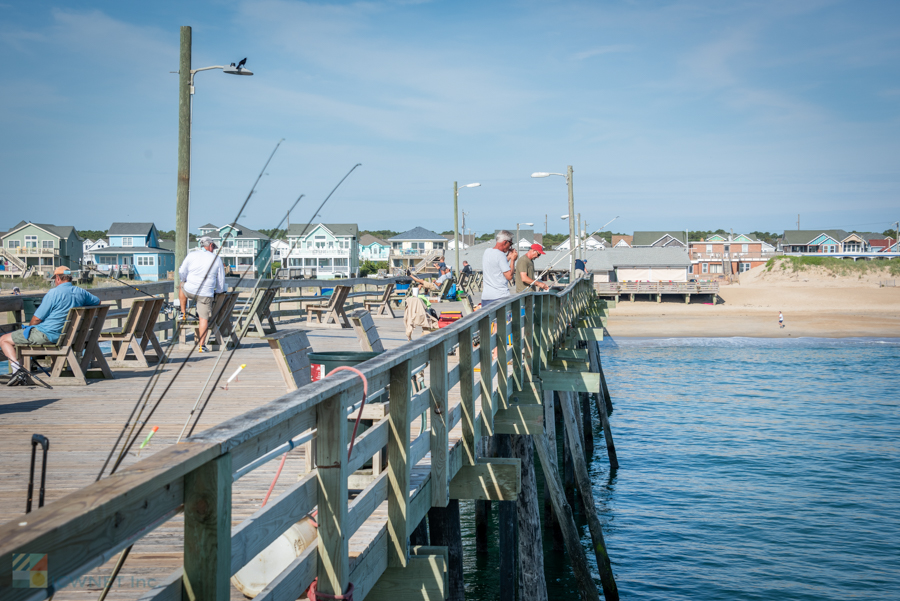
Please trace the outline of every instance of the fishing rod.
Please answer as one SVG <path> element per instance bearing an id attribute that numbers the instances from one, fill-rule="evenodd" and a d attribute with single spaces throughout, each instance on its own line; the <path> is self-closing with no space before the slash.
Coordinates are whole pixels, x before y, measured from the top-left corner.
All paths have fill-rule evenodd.
<path id="1" fill-rule="evenodd" d="M 134 435 L 134 430 L 149 402 L 152 391 L 158 381 L 163 361 L 158 361 L 154 371 L 140 395 L 130 415 L 105 461 L 96 479 L 98 482 L 102 477 L 104 472 L 131 424 L 131 429 L 125 443 L 110 473 L 114 473 L 124 458 L 128 450 L 133 444 L 133 439 L 130 445 L 127 441 Z M 272 159 L 284 140 L 282 137 L 277 143 L 264 165 L 243 202 L 235 220 L 242 214 Z M 194 347 L 189 350 L 188 355 L 178 369 L 147 418 L 148 419 L 164 397 L 177 377 L 185 367 L 196 346 L 196 340 Z M 177 339 L 183 326 L 182 320 L 178 320 L 176 329 L 173 333 L 173 341 Z M 207 270 L 201 283 L 205 282 L 215 264 L 215 260 Z M 175 345 L 174 341 L 170 346 L 169 356 Z M 140 432 L 143 428 L 143 424 L 135 437 L 140 437 Z"/>
<path id="2" fill-rule="evenodd" d="M 535 284 L 534 283 L 542 278 L 551 271 L 553 267 L 577 249 L 573 244 L 571 249 L 559 258 L 542 272 L 542 273 L 529 284 L 528 288 Z M 608 222 L 586 237 L 590 238 L 604 229 L 610 224 L 620 217 L 616 216 Z"/>
<path id="3" fill-rule="evenodd" d="M 226 360 L 226 361 L 215 382 L 211 388 L 190 429 L 187 433 L 187 436 L 191 436 L 217 387 L 238 347 L 234 347 Z M 310 226 L 315 218 L 337 190 L 343 183 L 361 164 L 357 163 L 347 173 L 337 184 L 312 214 L 310 219 L 306 226 L 301 230 L 301 234 L 307 232 Z M 269 284 L 269 289 L 275 283 L 274 278 Z M 188 420 L 191 420 L 189 415 Z"/>

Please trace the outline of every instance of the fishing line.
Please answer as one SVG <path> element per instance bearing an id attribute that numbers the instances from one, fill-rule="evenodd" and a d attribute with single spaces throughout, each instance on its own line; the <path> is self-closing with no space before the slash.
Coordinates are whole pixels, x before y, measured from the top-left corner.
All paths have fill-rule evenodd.
<path id="1" fill-rule="evenodd" d="M 548 267 L 536 278 L 531 282 L 526 289 L 534 285 L 534 283 L 542 278 L 553 269 L 552 268 L 578 248 L 572 244 L 572 248 Z M 620 217 L 617 216 L 586 237 L 588 239 L 601 231 L 614 221 Z"/>

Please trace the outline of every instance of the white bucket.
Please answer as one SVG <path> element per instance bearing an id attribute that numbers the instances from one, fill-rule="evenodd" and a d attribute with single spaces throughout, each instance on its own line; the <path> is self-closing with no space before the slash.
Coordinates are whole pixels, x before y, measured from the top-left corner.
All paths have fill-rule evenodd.
<path id="1" fill-rule="evenodd" d="M 305 519 L 292 526 L 232 577 L 230 582 L 243 594 L 249 598 L 254 598 L 273 580 L 283 571 L 309 546 L 317 542 L 317 532 L 310 519 Z"/>

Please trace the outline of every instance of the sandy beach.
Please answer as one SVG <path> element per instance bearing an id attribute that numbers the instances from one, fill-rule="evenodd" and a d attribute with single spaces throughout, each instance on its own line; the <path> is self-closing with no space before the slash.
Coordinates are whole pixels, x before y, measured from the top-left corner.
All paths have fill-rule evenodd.
<path id="1" fill-rule="evenodd" d="M 741 275 L 741 283 L 720 287 L 720 302 L 715 305 L 694 301 L 690 304 L 674 299 L 661 303 L 642 301 L 631 303 L 624 296 L 611 312 L 607 330 L 614 337 L 900 337 L 900 287 L 879 287 L 879 281 L 895 278 L 885 273 L 856 277 L 837 277 L 822 272 L 806 271 L 795 273 L 768 273 L 761 267 Z M 785 328 L 778 328 L 778 311 L 784 312 Z"/>

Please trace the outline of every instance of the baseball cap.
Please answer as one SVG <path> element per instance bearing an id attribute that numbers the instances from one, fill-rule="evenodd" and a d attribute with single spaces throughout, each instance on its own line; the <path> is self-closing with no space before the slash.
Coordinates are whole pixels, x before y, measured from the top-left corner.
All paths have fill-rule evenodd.
<path id="1" fill-rule="evenodd" d="M 53 274 L 54 276 L 59 275 L 71 275 L 71 270 L 67 267 L 63 266 L 59 266 L 54 270 Z"/>
<path id="2" fill-rule="evenodd" d="M 535 243 L 531 245 L 530 249 L 539 252 L 540 256 L 541 255 L 547 254 L 544 252 L 543 246 L 540 244 Z"/>
<path id="3" fill-rule="evenodd" d="M 211 244 L 216 247 L 217 247 L 213 239 L 207 236 L 204 236 L 198 239 L 199 246 L 204 247 Z"/>

